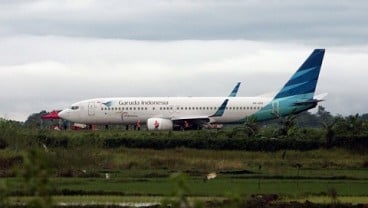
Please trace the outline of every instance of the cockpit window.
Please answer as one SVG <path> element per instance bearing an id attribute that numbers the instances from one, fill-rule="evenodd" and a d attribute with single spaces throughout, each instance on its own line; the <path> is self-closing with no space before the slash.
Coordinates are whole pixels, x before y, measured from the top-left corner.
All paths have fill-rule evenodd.
<path id="1" fill-rule="evenodd" d="M 76 110 L 79 109 L 79 106 L 72 106 L 71 108 L 72 110 Z"/>

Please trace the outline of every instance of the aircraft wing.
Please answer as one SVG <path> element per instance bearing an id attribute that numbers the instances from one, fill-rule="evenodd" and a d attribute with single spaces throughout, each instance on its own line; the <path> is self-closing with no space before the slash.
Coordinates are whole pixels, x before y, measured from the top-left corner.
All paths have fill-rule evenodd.
<path id="1" fill-rule="evenodd" d="M 170 119 L 174 121 L 185 120 L 201 120 L 205 121 L 205 120 L 209 121 L 210 119 L 210 117 L 206 116 L 185 116 L 181 117 L 174 117 Z"/>
<path id="2" fill-rule="evenodd" d="M 230 99 L 225 99 L 224 101 L 218 109 L 213 115 L 207 116 L 185 116 L 175 117 L 171 118 L 171 120 L 176 121 L 187 120 L 194 121 L 205 122 L 209 122 L 211 119 L 211 117 L 221 117 L 223 115 L 226 108 L 227 104 L 229 100 Z"/>

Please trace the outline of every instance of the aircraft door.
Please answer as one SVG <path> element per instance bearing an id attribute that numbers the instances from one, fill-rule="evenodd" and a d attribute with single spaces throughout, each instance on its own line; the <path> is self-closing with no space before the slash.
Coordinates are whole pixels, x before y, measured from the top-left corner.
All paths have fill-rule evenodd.
<path id="1" fill-rule="evenodd" d="M 95 115 L 95 102 L 89 102 L 88 105 L 88 115 L 91 116 Z"/>
<path id="2" fill-rule="evenodd" d="M 274 101 L 273 103 L 272 101 L 272 113 L 276 115 L 276 116 L 280 116 L 279 109 L 279 102 L 278 101 Z"/>

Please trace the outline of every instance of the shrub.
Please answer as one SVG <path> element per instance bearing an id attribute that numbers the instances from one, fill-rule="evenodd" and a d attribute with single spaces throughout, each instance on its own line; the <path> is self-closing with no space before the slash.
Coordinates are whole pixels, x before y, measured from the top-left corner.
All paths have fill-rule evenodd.
<path id="1" fill-rule="evenodd" d="M 0 149 L 5 149 L 8 145 L 8 144 L 5 140 L 0 138 Z"/>

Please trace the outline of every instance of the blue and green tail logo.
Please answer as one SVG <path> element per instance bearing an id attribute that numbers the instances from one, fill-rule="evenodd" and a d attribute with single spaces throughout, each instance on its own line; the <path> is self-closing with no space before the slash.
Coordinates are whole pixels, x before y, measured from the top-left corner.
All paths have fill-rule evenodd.
<path id="1" fill-rule="evenodd" d="M 323 59 L 325 51 L 325 49 L 315 49 L 312 53 L 307 59 L 300 67 L 290 79 L 278 93 L 274 98 L 275 99 L 297 95 L 304 95 L 303 98 L 312 99 L 315 91 Z"/>

